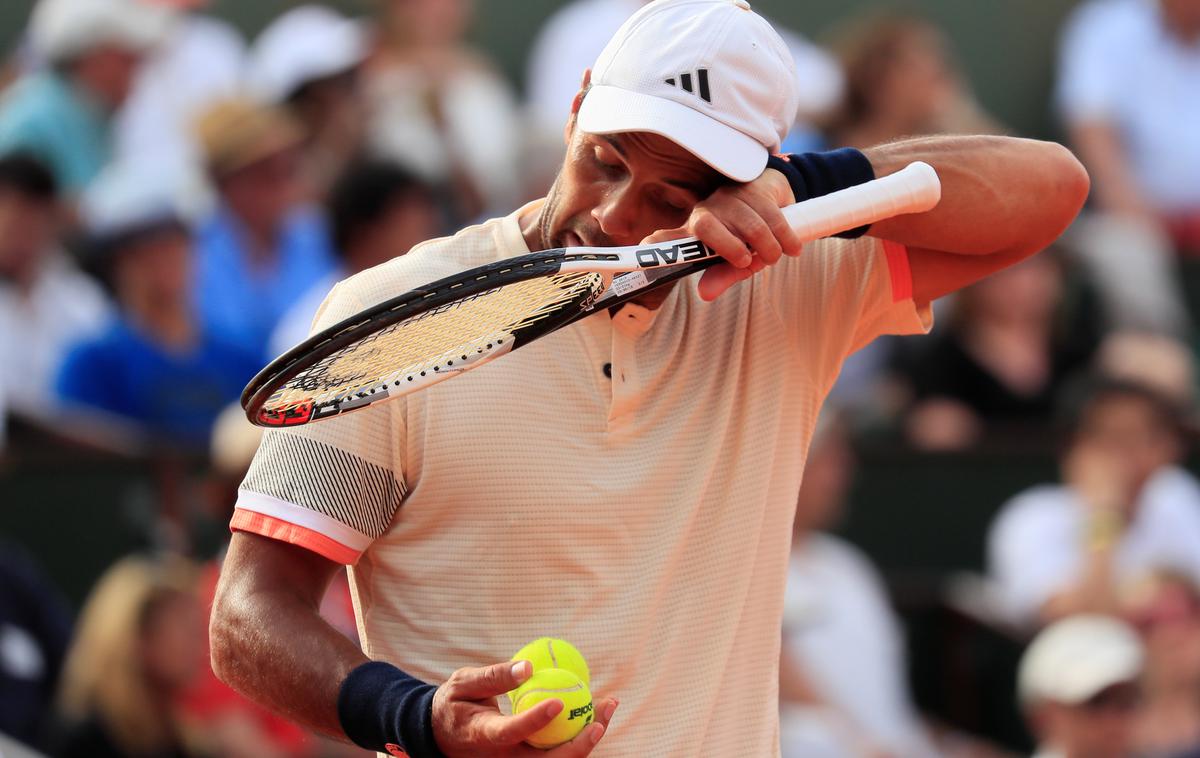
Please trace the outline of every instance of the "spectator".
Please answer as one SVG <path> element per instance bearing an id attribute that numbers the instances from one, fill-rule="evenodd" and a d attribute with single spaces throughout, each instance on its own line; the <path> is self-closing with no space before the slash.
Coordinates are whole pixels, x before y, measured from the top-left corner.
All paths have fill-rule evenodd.
<path id="1" fill-rule="evenodd" d="M 951 54 L 945 35 L 934 24 L 915 16 L 893 12 L 872 12 L 851 19 L 833 37 L 832 47 L 844 77 L 839 102 L 822 114 L 828 145 L 866 147 L 916 134 L 943 133 L 997 133 L 1001 129 L 979 108 Z M 886 418 L 896 412 L 886 383 L 887 367 L 897 349 L 897 342 L 889 338 L 874 342 L 847 358 L 832 395 L 839 403 L 864 415 Z"/>
<path id="2" fill-rule="evenodd" d="M 149 179 L 140 172 L 115 166 L 97 181 L 85 199 L 84 209 L 93 244 L 120 306 L 120 315 L 105 333 L 74 346 L 58 374 L 57 391 L 64 407 L 102 412 L 131 423 L 152 441 L 187 450 L 206 450 L 211 426 L 219 412 L 236 397 L 261 365 L 258 353 L 248 352 L 205 331 L 197 321 L 193 304 L 193 255 L 189 233 L 169 199 L 147 187 Z"/>
<path id="3" fill-rule="evenodd" d="M 0 734 L 15 738 L 33 747 L 41 747 L 48 734 L 52 704 L 70 633 L 70 618 L 65 603 L 20 546 L 0 539 Z M 0 745 L 0 755 L 5 755 Z"/>
<path id="4" fill-rule="evenodd" d="M 430 190 L 408 171 L 388 163 L 369 162 L 353 165 L 334 187 L 329 202 L 329 209 L 334 245 L 340 257 L 339 268 L 299 298 L 282 319 L 271 339 L 271 353 L 278 355 L 307 337 L 314 317 L 321 303 L 337 281 L 406 253 L 417 244 L 438 235 L 439 217 Z"/>
<path id="5" fill-rule="evenodd" d="M 1183 412 L 1185 421 L 1194 414 L 1196 391 L 1196 368 L 1193 355 L 1185 344 L 1172 338 L 1155 334 L 1123 331 L 1109 334 L 1097 349 L 1094 364 L 1096 372 L 1105 377 L 1139 383 L 1154 390 L 1171 401 Z"/>
<path id="6" fill-rule="evenodd" d="M 854 20 L 838 36 L 833 46 L 845 73 L 844 99 L 828 128 L 830 144 L 837 146 L 867 147 L 915 134 L 946 133 L 996 133 L 1000 129 L 978 106 L 951 56 L 948 44 L 942 32 L 930 22 L 908 15 L 874 13 Z"/>
<path id="7" fill-rule="evenodd" d="M 141 5 L 132 0 L 39 0 L 31 19 L 29 32 L 33 49 L 49 63 L 48 69 L 25 76 L 7 92 L 0 106 L 0 152 L 27 151 L 47 163 L 62 189 L 71 196 L 81 191 L 109 161 L 111 152 L 109 125 L 114 113 L 128 99 L 142 56 L 167 33 L 171 14 L 161 7 Z"/>
<path id="8" fill-rule="evenodd" d="M 1056 396 L 1069 378 L 1084 367 L 1094 348 L 1096 338 L 1088 333 L 1094 321 L 1062 310 L 1073 302 L 1064 296 L 1064 274 L 1057 260 L 1044 253 L 967 288 L 958 295 L 948 325 L 927 344 L 897 358 L 897 366 L 916 399 L 905 420 L 907 437 L 916 447 L 929 450 L 961 449 L 977 442 L 987 432 L 1030 432 L 1051 418 Z"/>
<path id="9" fill-rule="evenodd" d="M 251 56 L 250 79 L 252 89 L 267 102 L 288 107 L 303 125 L 310 141 L 306 151 L 308 175 L 319 196 L 325 197 L 329 188 L 351 161 L 363 152 L 367 115 L 359 84 L 359 69 L 368 51 L 363 25 L 322 6 L 304 5 L 290 10 L 274 20 L 256 39 Z"/>
<path id="10" fill-rule="evenodd" d="M 77 632 L 68 654 L 61 690 L 62 711 L 72 722 L 55 754 L 59 758 L 185 758 L 193 753 L 184 746 L 175 703 L 180 692 L 194 679 L 201 662 L 201 609 L 196 597 L 194 568 L 179 558 L 126 557 L 114 565 L 98 580 L 81 614 Z"/>
<path id="11" fill-rule="evenodd" d="M 508 212 L 521 198 L 521 120 L 514 94 L 490 61 L 463 40 L 473 16 L 473 0 L 382 0 L 376 49 L 368 71 L 368 95 L 373 116 L 369 136 L 374 153 L 401 163 L 443 192 L 455 226 L 493 212 Z"/>
<path id="12" fill-rule="evenodd" d="M 1076 230 L 1080 252 L 1104 293 L 1111 316 L 1120 327 L 1168 332 L 1180 337 L 1186 328 L 1186 317 L 1171 248 L 1173 244 L 1200 250 L 1200 129 L 1200 99 L 1191 94 L 1200 71 L 1200 4 L 1193 0 L 1091 0 L 1078 6 L 1064 28 L 1060 51 L 1057 102 L 1072 144 L 1092 176 L 1092 204 L 1095 214 L 1081 218 Z"/>
<path id="13" fill-rule="evenodd" d="M 1038 485 L 1016 496 L 1000 510 L 988 533 L 989 564 L 1006 606 L 1016 623 L 1044 622 L 1077 612 L 1117 613 L 1120 591 L 1162 568 L 1171 568 L 1200 582 L 1200 484 L 1178 465 L 1183 455 L 1178 409 L 1155 392 L 1137 384 L 1101 379 L 1084 395 L 1072 417 L 1072 430 L 1062 458 L 1063 485 Z"/>
<path id="14" fill-rule="evenodd" d="M 301 126 L 284 110 L 243 100 L 224 101 L 204 115 L 198 127 L 209 174 L 218 192 L 220 205 L 197 230 L 197 298 L 204 331 L 265 359 L 270 334 L 294 299 L 326 277 L 334 267 L 330 238 L 323 218 L 305 202 L 307 195 L 301 172 L 304 139 Z"/>
<path id="15" fill-rule="evenodd" d="M 1200 752 L 1200 588 L 1188 577 L 1169 571 L 1160 571 L 1130 594 L 1124 601 L 1126 615 L 1139 631 L 1146 651 L 1146 665 L 1143 679 L 1144 701 L 1135 732 L 1135 743 L 1141 756 L 1171 758 Z"/>
<path id="16" fill-rule="evenodd" d="M 211 4 L 211 0 L 137 0 L 141 5 L 170 7 L 179 12 L 164 42 L 157 46 L 140 70 L 130 97 L 118 113 L 114 124 L 115 156 L 112 162 L 122 165 L 136 165 L 170 180 L 172 184 L 188 189 L 187 210 L 191 214 L 202 208 L 206 200 L 201 156 L 192 127 L 197 118 L 213 103 L 234 96 L 243 85 L 246 65 L 246 44 L 240 33 L 228 23 L 201 11 Z"/>
<path id="17" fill-rule="evenodd" d="M 76 268 L 57 245 L 59 211 L 55 178 L 40 161 L 26 155 L 17 154 L 0 157 L 0 355 L 0 387 L 4 387 L 9 411 L 37 420 L 54 411 L 54 376 L 69 346 L 105 328 L 111 317 L 111 306 L 100 287 Z"/>
<path id="18" fill-rule="evenodd" d="M 799 494 L 785 602 L 781 671 L 781 741 L 785 758 L 811 758 L 868 755 L 926 758 L 937 754 L 918 719 L 907 692 L 904 642 L 896 615 L 890 606 L 881 577 L 864 554 L 843 540 L 826 532 L 840 517 L 856 464 L 845 427 L 826 412 L 821 418 L 810 449 Z"/>
<path id="19" fill-rule="evenodd" d="M 1122 622 L 1106 616 L 1082 615 L 1060 620 L 1037 636 L 1022 657 L 1018 675 L 1018 690 L 1021 704 L 1039 745 L 1035 758 L 1131 758 L 1135 720 L 1138 712 L 1138 681 L 1143 667 L 1143 650 L 1135 632 Z"/>

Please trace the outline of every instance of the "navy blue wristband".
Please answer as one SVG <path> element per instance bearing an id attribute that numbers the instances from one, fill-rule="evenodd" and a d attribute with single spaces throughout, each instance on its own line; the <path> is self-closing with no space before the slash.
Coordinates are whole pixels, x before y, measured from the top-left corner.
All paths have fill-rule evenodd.
<path id="1" fill-rule="evenodd" d="M 837 150 L 815 153 L 805 153 L 786 156 L 770 156 L 766 166 L 780 171 L 787 179 L 797 202 L 809 199 L 870 181 L 875 178 L 873 167 L 864 154 L 853 148 L 842 148 Z M 856 238 L 866 233 L 870 226 L 863 226 L 835 235 L 844 238 Z"/>
<path id="2" fill-rule="evenodd" d="M 411 758 L 444 758 L 435 740 L 432 724 L 432 703 L 436 687 L 411 676 L 387 662 L 373 661 L 361 665 L 351 671 L 340 687 L 337 705 L 338 717 L 343 730 L 354 743 L 364 748 L 393 755 L 407 754 Z"/>

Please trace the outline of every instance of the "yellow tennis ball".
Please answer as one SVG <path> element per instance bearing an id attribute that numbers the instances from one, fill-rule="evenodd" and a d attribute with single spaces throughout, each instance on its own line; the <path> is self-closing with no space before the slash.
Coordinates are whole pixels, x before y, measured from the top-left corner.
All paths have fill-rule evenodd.
<path id="1" fill-rule="evenodd" d="M 514 715 L 525 711 L 548 699 L 559 699 L 564 705 L 563 709 L 549 724 L 526 739 L 527 743 L 540 749 L 549 749 L 573 739 L 593 720 L 594 714 L 591 694 L 586 684 L 573 672 L 556 668 L 548 668 L 535 673 L 512 694 Z"/>
<path id="2" fill-rule="evenodd" d="M 542 637 L 526 645 L 513 656 L 512 661 L 529 660 L 534 673 L 551 668 L 565 669 L 576 674 L 586 686 L 591 687 L 590 672 L 586 661 L 578 649 L 565 640 L 546 637 Z"/>

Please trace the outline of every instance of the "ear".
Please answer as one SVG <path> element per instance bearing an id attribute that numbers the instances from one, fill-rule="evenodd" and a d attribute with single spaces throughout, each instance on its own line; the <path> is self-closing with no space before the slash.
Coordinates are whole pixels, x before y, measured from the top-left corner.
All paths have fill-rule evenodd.
<path id="1" fill-rule="evenodd" d="M 590 84 L 591 74 L 591 68 L 584 70 L 581 80 L 580 88 L 574 97 L 571 106 L 570 117 L 564 129 L 564 141 L 569 145 L 579 111 Z"/>

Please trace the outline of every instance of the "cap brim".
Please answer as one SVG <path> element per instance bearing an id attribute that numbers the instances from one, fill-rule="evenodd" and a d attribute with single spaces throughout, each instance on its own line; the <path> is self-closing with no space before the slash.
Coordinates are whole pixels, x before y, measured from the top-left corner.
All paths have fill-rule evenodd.
<path id="1" fill-rule="evenodd" d="M 578 125 L 585 133 L 608 134 L 626 132 L 647 132 L 660 135 L 678 144 L 724 175 L 738 182 L 748 182 L 758 177 L 764 170 L 769 154 L 768 149 L 756 140 L 698 111 L 674 101 L 605 85 L 591 87 L 584 99 L 578 115 Z"/>

